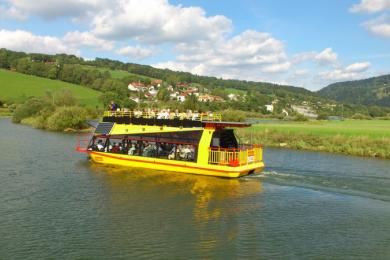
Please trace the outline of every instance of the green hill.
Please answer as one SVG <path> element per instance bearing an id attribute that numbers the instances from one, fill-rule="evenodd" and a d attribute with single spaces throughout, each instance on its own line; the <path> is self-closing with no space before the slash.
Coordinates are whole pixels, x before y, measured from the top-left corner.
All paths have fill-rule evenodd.
<path id="1" fill-rule="evenodd" d="M 46 91 L 56 91 L 64 89 L 69 89 L 74 95 L 80 103 L 89 106 L 95 106 L 99 105 L 98 97 L 100 96 L 101 92 L 85 87 L 56 80 L 52 80 L 48 79 L 19 73 L 6 70 L 0 69 L 0 99 L 16 101 L 21 100 L 30 96 L 40 96 L 44 95 Z"/>
<path id="2" fill-rule="evenodd" d="M 318 94 L 324 97 L 336 100 L 342 102 L 354 104 L 368 105 L 372 105 L 385 106 L 390 107 L 390 74 L 377 77 L 361 80 L 342 82 L 332 84 L 318 91 Z"/>

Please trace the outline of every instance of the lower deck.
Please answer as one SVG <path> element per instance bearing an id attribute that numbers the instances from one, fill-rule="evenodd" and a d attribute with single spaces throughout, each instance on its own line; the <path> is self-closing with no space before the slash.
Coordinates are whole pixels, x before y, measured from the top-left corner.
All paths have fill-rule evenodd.
<path id="1" fill-rule="evenodd" d="M 175 161 L 163 159 L 143 157 L 103 152 L 93 151 L 88 151 L 88 152 L 92 160 L 97 163 L 134 167 L 167 171 L 182 172 L 187 173 L 221 177 L 230 178 L 237 178 L 252 173 L 259 172 L 264 168 L 264 164 L 262 161 L 235 167 L 230 166 L 213 164 L 201 165 L 197 163 L 185 161 Z"/>

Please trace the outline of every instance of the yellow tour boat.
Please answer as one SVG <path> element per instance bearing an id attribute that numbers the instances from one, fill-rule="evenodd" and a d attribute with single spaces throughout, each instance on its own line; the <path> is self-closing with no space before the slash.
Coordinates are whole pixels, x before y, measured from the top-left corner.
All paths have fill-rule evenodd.
<path id="1" fill-rule="evenodd" d="M 249 123 L 223 122 L 220 114 L 195 114 L 189 117 L 170 115 L 162 116 L 146 112 L 122 111 L 105 111 L 102 122 L 99 122 L 91 138 L 85 139 L 79 138 L 76 151 L 88 153 L 92 161 L 98 163 L 178 172 L 223 177 L 234 178 L 261 171 L 264 167 L 262 156 L 263 148 L 259 145 L 240 145 L 234 133 L 234 128 L 250 127 Z"/>

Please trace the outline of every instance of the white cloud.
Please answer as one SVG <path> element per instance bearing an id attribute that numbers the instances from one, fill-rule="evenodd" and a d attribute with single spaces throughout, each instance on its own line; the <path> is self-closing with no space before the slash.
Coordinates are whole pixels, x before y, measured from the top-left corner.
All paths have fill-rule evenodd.
<path id="1" fill-rule="evenodd" d="M 361 2 L 357 4 L 354 4 L 350 9 L 351 12 L 356 12 L 354 13 L 360 12 L 364 12 L 371 13 L 384 11 L 388 9 L 390 9 L 390 1 L 388 0 L 361 0 Z"/>
<path id="2" fill-rule="evenodd" d="M 367 71 L 371 66 L 372 65 L 368 62 L 362 62 L 360 63 L 354 63 L 350 65 L 345 68 L 338 68 L 331 71 L 321 72 L 317 75 L 322 79 L 331 81 L 346 80 L 351 80 L 363 78 L 366 76 L 363 72 Z"/>
<path id="3" fill-rule="evenodd" d="M 292 61 L 294 63 L 299 63 L 307 61 L 313 61 L 319 64 L 329 64 L 336 63 L 338 60 L 338 54 L 328 47 L 323 50 L 324 51 L 318 52 L 314 51 L 308 52 L 299 53 L 293 56 Z"/>
<path id="4" fill-rule="evenodd" d="M 231 32 L 232 21 L 223 16 L 219 15 L 207 17 L 203 9 L 196 7 L 185 7 L 172 5 L 166 0 L 145 0 L 141 1 L 133 0 L 121 0 L 115 2 L 114 7 L 103 10 L 96 14 L 92 22 L 93 31 L 96 35 L 113 39 L 135 39 L 139 41 L 155 43 L 166 42 L 191 42 L 201 40 L 208 40 L 218 38 L 222 34 Z"/>
<path id="5" fill-rule="evenodd" d="M 121 48 L 115 52 L 118 54 L 139 60 L 152 56 L 155 52 L 151 49 L 145 48 L 138 46 L 128 46 Z"/>
<path id="6" fill-rule="evenodd" d="M 319 63 L 333 63 L 337 61 L 338 59 L 338 55 L 331 49 L 333 48 L 327 48 L 325 49 L 314 57 L 315 60 Z"/>
<path id="7" fill-rule="evenodd" d="M 385 15 L 378 18 L 365 23 L 364 25 L 367 30 L 373 34 L 378 36 L 390 38 L 390 17 Z"/>
<path id="8" fill-rule="evenodd" d="M 13 7 L 9 7 L 3 6 L 0 5 L 0 17 L 3 18 L 9 18 L 18 20 L 22 21 L 26 20 L 26 16 L 21 12 L 17 9 Z"/>
<path id="9" fill-rule="evenodd" d="M 5 48 L 16 51 L 35 52 L 53 54 L 59 53 L 78 54 L 78 51 L 64 44 L 61 39 L 56 37 L 35 35 L 30 32 L 25 31 L 21 30 L 11 31 L 3 29 L 0 32 L 0 48 Z"/>
<path id="10" fill-rule="evenodd" d="M 359 63 L 354 63 L 346 67 L 345 71 L 348 72 L 360 72 L 365 71 L 372 66 L 371 65 L 369 62 L 361 62 Z"/>
<path id="11" fill-rule="evenodd" d="M 24 16 L 35 15 L 40 16 L 46 19 L 52 19 L 60 17 L 78 17 L 87 15 L 88 13 L 92 13 L 98 10 L 105 8 L 109 2 L 108 0 L 40 0 L 36 1 L 28 0 L 9 0 L 9 3 L 14 10 L 20 14 L 23 14 Z"/>
<path id="12" fill-rule="evenodd" d="M 249 30 L 231 38 L 222 37 L 216 41 L 204 41 L 193 43 L 182 43 L 177 45 L 175 51 L 178 53 L 177 60 L 155 64 L 156 67 L 188 71 L 196 74 L 207 75 L 211 75 L 226 78 L 236 78 L 252 80 L 257 80 L 264 77 L 265 74 L 274 73 L 282 73 L 289 69 L 291 65 L 284 50 L 284 44 L 267 33 Z"/>
<path id="13" fill-rule="evenodd" d="M 108 51 L 113 49 L 114 47 L 114 42 L 101 39 L 98 38 L 91 33 L 90 32 L 86 32 L 72 31 L 74 32 L 69 32 L 63 37 L 63 41 L 67 44 L 74 47 L 90 47 L 99 50 Z"/>

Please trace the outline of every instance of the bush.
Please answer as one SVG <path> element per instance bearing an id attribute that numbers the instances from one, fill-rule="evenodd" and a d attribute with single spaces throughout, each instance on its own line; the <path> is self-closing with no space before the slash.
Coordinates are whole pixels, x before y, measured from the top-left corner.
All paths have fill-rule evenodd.
<path id="1" fill-rule="evenodd" d="M 12 121 L 15 123 L 20 123 L 22 119 L 34 116 L 38 114 L 42 110 L 47 107 L 51 107 L 52 105 L 47 103 L 41 98 L 34 98 L 36 97 L 28 99 L 25 103 L 17 106 L 13 114 Z"/>
<path id="2" fill-rule="evenodd" d="M 74 106 L 72 107 L 63 107 L 57 108 L 53 115 L 50 116 L 47 121 L 47 128 L 50 130 L 62 131 L 68 128 L 77 129 L 82 129 L 85 125 L 85 121 L 87 118 L 88 114 L 85 108 Z"/>
<path id="3" fill-rule="evenodd" d="M 60 91 L 54 92 L 53 96 L 54 104 L 57 106 L 72 106 L 76 105 L 76 99 L 71 91 L 67 89 L 65 89 Z"/>
<path id="4" fill-rule="evenodd" d="M 328 120 L 329 115 L 326 113 L 319 113 L 317 119 L 318 120 Z"/>
<path id="5" fill-rule="evenodd" d="M 242 122 L 246 121 L 246 114 L 244 111 L 238 110 L 233 110 L 230 109 L 222 111 L 222 120 L 225 121 Z"/>
<path id="6" fill-rule="evenodd" d="M 299 121 L 303 122 L 304 121 L 308 121 L 308 118 L 301 114 L 297 114 L 294 118 L 293 120 L 295 121 Z"/>
<path id="7" fill-rule="evenodd" d="M 364 120 L 368 120 L 372 118 L 368 116 L 360 113 L 355 113 L 351 118 L 351 119 Z"/>

